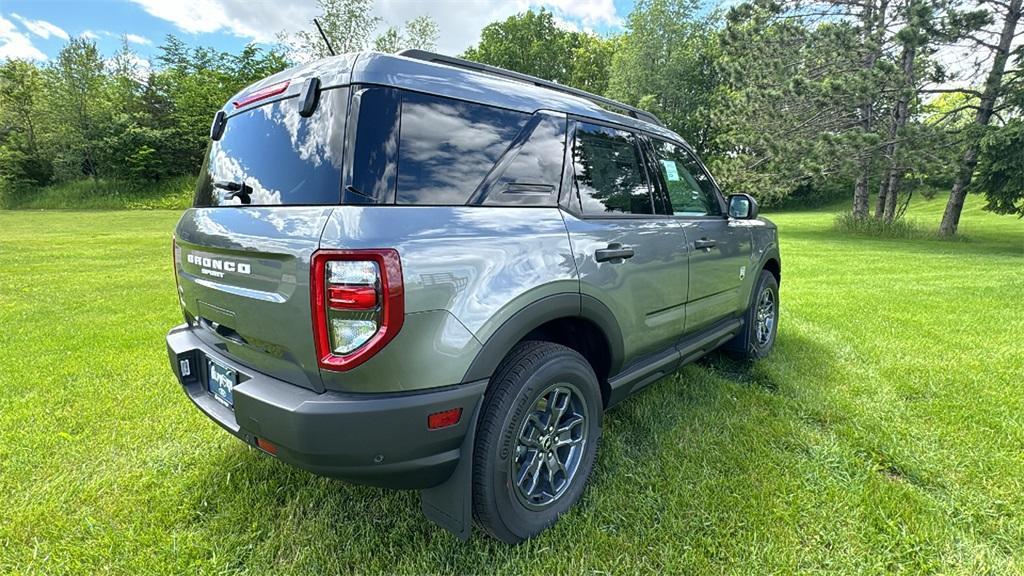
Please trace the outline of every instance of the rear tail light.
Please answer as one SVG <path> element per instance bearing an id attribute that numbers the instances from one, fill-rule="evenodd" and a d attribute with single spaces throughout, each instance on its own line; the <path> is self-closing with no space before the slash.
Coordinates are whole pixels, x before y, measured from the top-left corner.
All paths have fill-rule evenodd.
<path id="1" fill-rule="evenodd" d="M 404 318 L 404 295 L 400 259 L 397 251 L 390 249 L 372 250 L 318 251 L 313 254 L 311 269 L 311 299 L 313 311 L 313 326 L 319 365 L 324 369 L 338 371 L 348 370 L 364 362 L 387 344 L 400 331 Z"/>

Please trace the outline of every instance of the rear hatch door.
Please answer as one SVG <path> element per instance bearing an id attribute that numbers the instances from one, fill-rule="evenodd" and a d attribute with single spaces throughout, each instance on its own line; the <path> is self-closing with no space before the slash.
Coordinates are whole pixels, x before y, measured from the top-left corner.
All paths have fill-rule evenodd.
<path id="1" fill-rule="evenodd" d="M 247 368 L 314 390 L 323 391 L 314 344 L 310 300 L 310 261 L 324 227 L 341 196 L 341 170 L 348 88 L 324 90 L 316 111 L 308 118 L 300 117 L 298 98 L 289 98 L 250 108 L 228 118 L 222 137 L 210 144 L 197 185 L 195 207 L 185 212 L 175 231 L 175 257 L 180 303 L 200 338 Z"/>

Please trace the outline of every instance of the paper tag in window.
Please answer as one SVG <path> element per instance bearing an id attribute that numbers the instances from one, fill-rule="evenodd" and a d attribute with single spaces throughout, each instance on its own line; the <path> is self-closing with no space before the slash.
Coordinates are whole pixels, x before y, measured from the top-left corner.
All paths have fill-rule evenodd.
<path id="1" fill-rule="evenodd" d="M 666 160 L 662 159 L 661 162 L 664 168 L 666 173 L 666 177 L 667 181 L 679 181 L 680 179 L 677 167 L 675 161 L 671 160 Z"/>

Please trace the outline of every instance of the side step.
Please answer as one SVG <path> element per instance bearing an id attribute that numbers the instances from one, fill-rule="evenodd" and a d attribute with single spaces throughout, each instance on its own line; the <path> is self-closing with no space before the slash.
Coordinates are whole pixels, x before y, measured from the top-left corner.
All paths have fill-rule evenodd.
<path id="1" fill-rule="evenodd" d="M 621 373 L 609 379 L 611 393 L 608 405 L 613 406 L 642 388 L 670 374 L 681 366 L 697 359 L 720 346 L 736 335 L 743 326 L 743 321 L 737 317 L 721 321 L 700 332 L 686 338 L 668 350 L 649 356 L 638 363 L 631 366 Z"/>

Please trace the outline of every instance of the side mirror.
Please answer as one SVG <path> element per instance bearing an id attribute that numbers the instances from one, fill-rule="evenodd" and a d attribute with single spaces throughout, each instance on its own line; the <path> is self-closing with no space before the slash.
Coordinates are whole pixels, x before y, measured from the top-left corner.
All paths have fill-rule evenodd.
<path id="1" fill-rule="evenodd" d="M 739 194 L 731 194 L 728 198 L 728 213 L 730 218 L 737 219 L 753 219 L 757 217 L 758 213 L 758 206 L 756 201 L 751 195 L 741 193 Z"/>

